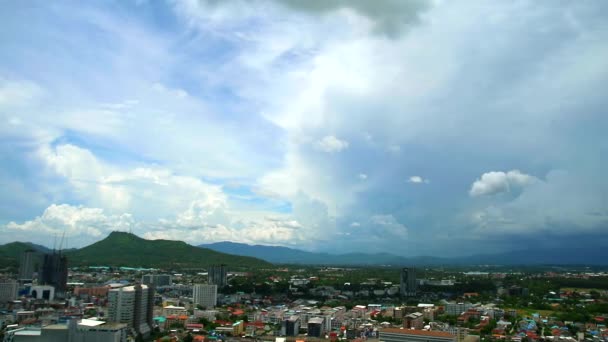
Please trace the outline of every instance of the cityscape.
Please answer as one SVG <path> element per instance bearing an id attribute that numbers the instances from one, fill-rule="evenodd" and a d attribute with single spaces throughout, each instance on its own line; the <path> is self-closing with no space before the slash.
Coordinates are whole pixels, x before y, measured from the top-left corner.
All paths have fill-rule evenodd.
<path id="1" fill-rule="evenodd" d="M 1 0 L 0 5 L 0 342 L 608 342 L 608 0 L 87 0 Z"/>
<path id="2" fill-rule="evenodd" d="M 392 265 L 360 266 L 273 264 L 257 259 L 256 266 L 246 266 L 242 261 L 198 267 L 191 265 L 169 268 L 150 268 L 110 265 L 71 265 L 71 251 L 41 249 L 35 245 L 22 243 L 10 252 L 0 245 L 0 251 L 16 256 L 16 262 L 7 264 L 0 287 L 1 317 L 4 341 L 275 341 L 433 341 L 457 342 L 468 341 L 602 341 L 608 338 L 606 323 L 608 304 L 608 268 L 604 266 L 558 265 L 452 265 L 414 266 Z M 129 233 L 115 232 L 105 239 L 129 238 L 136 242 L 139 238 Z M 108 254 L 107 263 L 114 263 Z"/>

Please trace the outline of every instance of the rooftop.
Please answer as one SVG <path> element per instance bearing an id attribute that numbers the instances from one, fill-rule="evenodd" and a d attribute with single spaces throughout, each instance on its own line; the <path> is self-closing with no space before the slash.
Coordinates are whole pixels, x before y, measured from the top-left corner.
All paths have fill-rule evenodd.
<path id="1" fill-rule="evenodd" d="M 415 330 L 406 329 L 392 328 L 386 328 L 380 330 L 380 334 L 385 333 L 394 333 L 406 335 L 426 336 L 439 337 L 452 338 L 455 336 L 449 332 L 437 331 Z"/>

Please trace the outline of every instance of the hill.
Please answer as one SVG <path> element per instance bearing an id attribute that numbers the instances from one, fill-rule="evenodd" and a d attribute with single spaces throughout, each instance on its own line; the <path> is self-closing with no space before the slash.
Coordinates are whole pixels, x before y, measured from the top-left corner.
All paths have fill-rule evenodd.
<path id="1" fill-rule="evenodd" d="M 159 268 L 169 267 L 180 268 L 205 267 L 216 264 L 225 264 L 230 267 L 262 267 L 270 264 L 265 261 L 250 257 L 233 255 L 198 247 L 192 246 L 182 241 L 162 240 L 147 240 L 130 233 L 122 232 L 112 232 L 109 236 L 102 240 L 80 249 L 65 253 L 68 257 L 70 267 L 88 265 L 123 266 Z"/>
<path id="2" fill-rule="evenodd" d="M 20 242 L 16 241 L 2 245 L 0 245 L 0 268 L 11 268 L 15 270 L 19 267 L 19 263 L 22 255 L 24 251 L 29 250 L 34 250 L 40 255 L 49 250 L 45 247 L 27 242 Z"/>
<path id="3" fill-rule="evenodd" d="M 448 258 L 423 256 L 411 257 L 406 257 L 385 253 L 372 254 L 360 253 L 334 254 L 309 252 L 285 247 L 275 246 L 253 245 L 229 242 L 220 242 L 216 243 L 199 245 L 201 247 L 212 249 L 220 252 L 259 258 L 273 263 L 282 264 L 352 265 L 390 265 L 394 266 L 405 265 L 491 265 L 608 265 L 608 249 L 598 248 L 575 248 L 551 249 L 543 248 L 513 251 L 494 254 L 480 254 L 462 257 Z"/>

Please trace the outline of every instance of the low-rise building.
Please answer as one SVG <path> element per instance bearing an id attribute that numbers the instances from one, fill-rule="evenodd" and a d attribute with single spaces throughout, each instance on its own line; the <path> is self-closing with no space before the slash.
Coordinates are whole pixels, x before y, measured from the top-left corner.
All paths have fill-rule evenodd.
<path id="1" fill-rule="evenodd" d="M 456 342 L 456 336 L 448 332 L 420 330 L 401 329 L 393 328 L 387 328 L 379 331 L 379 340 L 382 342 Z"/>

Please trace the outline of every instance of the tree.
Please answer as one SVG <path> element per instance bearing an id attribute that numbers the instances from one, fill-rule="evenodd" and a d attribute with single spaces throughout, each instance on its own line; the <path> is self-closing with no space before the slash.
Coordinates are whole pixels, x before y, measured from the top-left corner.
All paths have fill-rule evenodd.
<path id="1" fill-rule="evenodd" d="M 193 342 L 193 337 L 189 332 L 183 339 L 184 342 Z"/>

